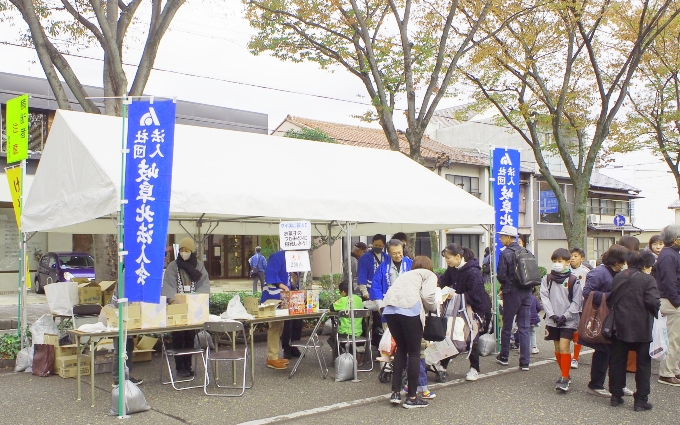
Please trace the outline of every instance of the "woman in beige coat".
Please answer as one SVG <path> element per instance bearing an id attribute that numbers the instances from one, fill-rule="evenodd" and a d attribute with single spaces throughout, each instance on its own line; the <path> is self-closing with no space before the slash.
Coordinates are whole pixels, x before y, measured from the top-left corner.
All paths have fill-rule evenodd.
<path id="1" fill-rule="evenodd" d="M 426 407 L 429 403 L 416 396 L 420 366 L 420 351 L 426 312 L 435 312 L 437 307 L 435 296 L 437 284 L 437 277 L 432 270 L 432 262 L 429 257 L 419 256 L 414 259 L 411 271 L 405 273 L 396 279 L 385 295 L 382 313 L 397 347 L 394 361 L 391 403 L 400 404 L 401 377 L 406 364 L 407 354 L 409 359 L 407 372 L 408 382 L 408 394 L 403 406 L 407 408 Z"/>

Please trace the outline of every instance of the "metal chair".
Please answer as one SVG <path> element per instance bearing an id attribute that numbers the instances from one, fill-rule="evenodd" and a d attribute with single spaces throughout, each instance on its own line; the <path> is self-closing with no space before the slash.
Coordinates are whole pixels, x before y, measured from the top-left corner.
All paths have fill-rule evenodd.
<path id="1" fill-rule="evenodd" d="M 361 366 L 365 366 L 367 359 L 370 359 L 370 369 L 356 369 L 360 372 L 369 372 L 373 370 L 373 357 L 371 339 L 372 341 L 372 312 L 367 309 L 354 309 L 354 315 L 355 319 L 362 319 L 362 336 L 355 337 L 355 342 L 364 344 L 364 355 Z M 339 353 L 341 344 L 351 343 L 352 339 L 351 335 L 339 334 L 336 325 L 333 330 L 336 343 L 336 352 Z M 351 320 L 349 310 L 338 311 L 338 321 L 342 318 L 346 318 Z"/>
<path id="2" fill-rule="evenodd" d="M 185 356 L 192 356 L 200 354 L 203 360 L 202 363 L 205 364 L 205 354 L 202 348 L 186 348 L 176 349 L 172 348 L 168 349 L 165 342 L 165 334 L 161 334 L 161 339 L 163 355 L 166 363 L 169 375 L 170 381 L 163 381 L 163 365 L 161 368 L 160 373 L 161 383 L 164 385 L 171 384 L 174 389 L 179 391 L 188 389 L 199 388 L 202 386 L 200 385 L 189 386 L 183 387 L 179 387 L 175 384 L 194 381 L 195 376 L 189 379 L 175 380 L 170 361 L 170 357 Z M 195 359 L 194 364 L 195 366 Z"/>
<path id="3" fill-rule="evenodd" d="M 252 388 L 253 382 L 252 375 L 249 387 L 246 385 L 248 365 L 248 349 L 244 326 L 241 322 L 233 320 L 228 321 L 212 322 L 203 323 L 205 331 L 216 334 L 232 334 L 232 349 L 220 351 L 219 347 L 216 343 L 215 351 L 211 351 L 209 344 L 207 345 L 204 360 L 204 393 L 209 396 L 236 397 L 244 395 L 246 389 Z M 219 362 L 232 362 L 233 385 L 220 385 L 218 375 Z M 212 371 L 215 384 L 218 388 L 229 389 L 241 389 L 240 393 L 235 394 L 225 393 L 212 393 L 208 392 L 208 386 L 210 382 L 209 371 L 211 362 L 215 364 Z M 242 386 L 236 386 L 236 362 L 243 362 Z M 236 349 L 236 335 L 239 331 L 242 335 L 245 344 L 243 349 Z"/>
<path id="4" fill-rule="evenodd" d="M 71 316 L 73 329 L 78 329 L 81 325 L 88 324 L 96 324 L 99 320 L 99 316 L 101 312 L 102 306 L 98 304 L 77 304 L 72 307 Z M 89 337 L 82 337 L 80 342 L 86 346 L 89 342 Z"/>
<path id="5" fill-rule="evenodd" d="M 321 371 L 323 379 L 327 377 L 329 370 L 326 364 L 325 359 L 321 350 L 324 344 L 319 337 L 319 332 L 323 325 L 329 313 L 324 313 L 318 321 L 309 338 L 304 342 L 291 343 L 291 347 L 295 347 L 301 349 L 301 353 L 292 370 L 289 376 L 289 380 L 295 374 L 299 365 L 311 347 L 314 348 Z"/>

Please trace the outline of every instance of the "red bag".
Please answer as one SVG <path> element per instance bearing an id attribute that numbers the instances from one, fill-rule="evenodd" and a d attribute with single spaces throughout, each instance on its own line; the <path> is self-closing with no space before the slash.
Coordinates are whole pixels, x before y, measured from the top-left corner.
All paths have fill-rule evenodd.
<path id="1" fill-rule="evenodd" d="M 606 297 L 603 293 L 600 307 L 596 308 L 593 303 L 594 292 L 591 292 L 584 307 L 578 329 L 579 340 L 585 343 L 585 345 L 594 344 L 612 344 L 602 335 L 603 324 L 609 313 L 609 309 L 606 303 Z"/>
<path id="2" fill-rule="evenodd" d="M 32 370 L 32 374 L 36 376 L 45 377 L 50 376 L 54 367 L 55 355 L 54 346 L 47 344 L 34 344 L 34 352 Z"/>

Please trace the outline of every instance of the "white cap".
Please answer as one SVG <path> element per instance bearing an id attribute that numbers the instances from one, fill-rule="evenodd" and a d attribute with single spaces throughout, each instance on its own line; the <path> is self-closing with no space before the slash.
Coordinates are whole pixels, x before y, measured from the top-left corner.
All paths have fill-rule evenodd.
<path id="1" fill-rule="evenodd" d="M 508 225 L 506 225 L 497 233 L 500 235 L 505 235 L 517 238 L 518 236 L 518 231 L 516 227 Z"/>

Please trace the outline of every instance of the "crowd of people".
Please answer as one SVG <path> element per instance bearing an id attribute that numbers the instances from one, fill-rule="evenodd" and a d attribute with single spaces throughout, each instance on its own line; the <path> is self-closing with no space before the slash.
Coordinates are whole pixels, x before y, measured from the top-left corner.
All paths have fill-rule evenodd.
<path id="1" fill-rule="evenodd" d="M 536 331 L 544 320 L 546 341 L 553 341 L 555 357 L 559 370 L 555 390 L 567 394 L 572 381 L 570 371 L 577 368 L 582 344 L 593 349 L 590 376 L 586 389 L 587 394 L 609 398 L 612 406 L 622 405 L 625 396 L 632 396 L 634 411 L 651 410 L 649 401 L 651 372 L 650 346 L 654 319 L 666 315 L 669 345 L 667 358 L 661 362 L 659 383 L 674 386 L 680 385 L 680 225 L 670 225 L 649 240 L 647 247 L 641 250 L 639 240 L 631 236 L 623 236 L 603 254 L 597 267 L 591 266 L 581 248 L 558 248 L 551 255 L 552 268 L 537 284 L 523 287 L 518 272 L 518 255 L 527 251 L 515 227 L 505 226 L 498 232 L 503 246 L 495 273 L 499 283 L 498 297 L 502 319 L 500 351 L 496 358 L 498 364 L 509 366 L 511 349 L 519 350 L 519 369 L 529 371 L 532 354 L 539 353 Z M 492 276 L 490 252 L 487 247 L 481 263 L 469 247 L 449 243 L 441 253 L 448 267 L 442 275 L 435 274 L 432 260 L 425 256 L 411 256 L 407 249 L 407 235 L 395 234 L 389 241 L 381 234 L 373 235 L 370 247 L 361 242 L 354 245 L 352 256 L 345 263 L 340 298 L 333 306 L 334 310 L 345 310 L 349 304 L 349 285 L 352 285 L 354 307 L 373 309 L 374 337 L 373 344 L 377 346 L 384 331 L 388 329 L 396 345 L 395 353 L 382 353 L 378 360 L 393 363 L 391 402 L 409 408 L 426 406 L 436 395 L 427 389 L 427 377 L 422 352 L 429 343 L 422 338 L 427 315 L 441 308 L 441 300 L 435 300 L 436 287 L 449 288 L 463 296 L 478 320 L 478 330 L 470 342 L 468 381 L 476 381 L 480 373 L 479 338 L 493 329 L 492 300 L 487 288 Z M 266 261 L 259 251 L 250 260 L 255 291 L 259 282 L 263 289 L 262 300 L 280 297 L 280 292 L 295 289 L 297 274 L 285 272 L 285 261 L 274 253 Z M 605 303 L 613 314 L 615 334 L 608 343 L 595 343 L 578 336 L 584 304 L 591 298 L 595 309 Z M 289 357 L 300 354 L 290 350 L 290 341 L 299 338 L 302 323 L 269 324 L 267 367 L 286 370 Z M 626 388 L 626 371 L 635 373 L 636 392 Z M 349 334 L 351 330 L 349 319 L 341 319 L 338 328 L 339 334 Z M 361 318 L 355 324 L 357 337 L 362 333 Z M 402 387 L 402 374 L 405 369 L 407 385 Z M 443 359 L 440 366 L 446 368 L 450 359 Z M 281 345 L 284 350 L 284 358 L 278 358 Z M 608 375 L 610 385 L 604 387 Z M 401 391 L 407 392 L 403 402 Z"/>

